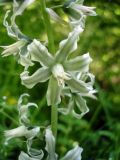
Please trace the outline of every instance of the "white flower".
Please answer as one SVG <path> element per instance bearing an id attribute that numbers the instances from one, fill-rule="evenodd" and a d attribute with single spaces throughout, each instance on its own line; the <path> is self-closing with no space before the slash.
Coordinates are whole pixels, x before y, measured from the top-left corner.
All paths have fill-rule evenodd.
<path id="1" fill-rule="evenodd" d="M 80 72 L 88 70 L 90 61 L 91 63 L 91 59 L 88 53 L 82 56 L 79 56 L 75 58 L 68 60 L 67 59 L 69 54 L 76 50 L 77 48 L 77 43 L 79 35 L 84 30 L 80 27 L 77 27 L 70 33 L 67 39 L 63 40 L 60 44 L 59 50 L 56 52 L 55 56 L 52 56 L 48 51 L 46 47 L 39 42 L 40 41 L 35 40 L 28 46 L 28 50 L 32 60 L 38 62 L 43 66 L 36 71 L 36 72 L 29 76 L 29 71 L 25 70 L 21 75 L 22 84 L 26 86 L 27 88 L 31 88 L 35 86 L 38 83 L 47 81 L 49 78 L 49 81 L 47 93 L 47 101 L 48 105 L 57 104 L 59 104 L 61 100 L 60 96 L 62 88 L 63 88 L 65 84 L 77 91 L 84 93 L 88 92 L 88 88 L 86 87 L 84 82 L 80 81 L 79 81 L 74 77 L 72 76 L 72 72 L 76 72 L 76 71 Z"/>
<path id="2" fill-rule="evenodd" d="M 28 111 L 29 107 L 33 107 L 31 106 L 38 108 L 37 104 L 29 102 L 30 103 L 24 104 L 23 103 L 23 98 L 25 97 L 29 97 L 29 95 L 25 93 L 26 94 L 22 94 L 19 99 L 18 102 L 18 106 L 19 116 L 19 120 L 22 125 L 26 125 L 25 126 L 30 124 L 30 122 L 28 118 Z"/>
<path id="3" fill-rule="evenodd" d="M 48 154 L 47 158 L 42 157 L 44 156 L 44 153 L 40 150 L 33 149 L 31 148 L 31 151 L 34 151 L 32 152 L 29 152 L 29 154 L 29 155 L 23 152 L 22 151 L 19 157 L 19 160 L 44 160 L 42 159 L 47 160 L 59 160 L 57 159 L 62 160 L 81 160 L 81 154 L 83 150 L 82 148 L 77 145 L 71 150 L 67 152 L 65 156 L 62 158 L 58 158 L 58 156 L 55 152 L 55 139 L 50 128 L 47 128 L 45 133 L 45 137 L 46 145 L 45 150 L 46 150 Z M 29 151 L 30 151 L 30 149 L 31 145 L 27 147 L 29 148 Z M 38 154 L 38 155 L 36 154 L 36 157 L 35 154 L 35 153 L 39 153 Z"/>
<path id="4" fill-rule="evenodd" d="M 17 41 L 18 42 L 11 44 L 13 45 L 5 46 L 0 46 L 3 47 L 5 49 L 2 53 L 2 56 L 5 57 L 11 55 L 11 54 L 16 55 L 26 43 L 27 42 L 23 40 L 19 41 L 21 40 Z"/>
<path id="5" fill-rule="evenodd" d="M 7 23 L 7 18 L 9 14 L 10 11 L 7 11 L 5 15 L 4 21 L 3 23 L 7 30 L 9 36 L 17 40 L 18 41 L 12 44 L 13 45 L 5 46 L 0 46 L 5 49 L 2 53 L 3 57 L 8 56 L 13 54 L 13 55 L 18 57 L 19 60 L 17 61 L 22 65 L 26 67 L 34 65 L 33 64 L 30 60 L 30 59 L 27 49 L 28 44 L 32 43 L 31 42 L 31 39 L 29 38 L 21 32 L 15 22 L 15 20 L 16 16 L 21 15 L 27 6 L 29 6 L 32 2 L 33 4 L 34 0 L 27 0 L 23 1 L 23 3 L 18 2 L 15 0 L 14 0 L 13 7 L 13 16 L 12 14 L 10 21 L 11 19 L 11 24 L 9 25 L 8 21 Z"/>
<path id="6" fill-rule="evenodd" d="M 80 27 L 84 28 L 86 16 L 95 16 L 97 15 L 95 11 L 94 12 L 95 8 L 96 7 L 92 7 L 84 6 L 83 4 L 84 0 L 69 0 L 62 6 L 61 6 L 63 10 L 68 16 L 69 21 L 70 25 L 74 28 L 77 26 L 82 26 Z M 57 14 L 56 13 L 53 9 L 49 8 L 46 9 L 48 10 L 46 10 L 52 19 L 58 22 L 58 21 L 63 24 L 66 24 L 66 22 L 60 18 L 61 17 Z"/>
<path id="7" fill-rule="evenodd" d="M 52 72 L 54 76 L 57 80 L 58 81 L 58 85 L 62 85 L 64 88 L 64 80 L 69 80 L 70 79 L 70 75 L 64 71 L 64 69 L 62 65 L 61 64 L 57 64 L 53 67 Z"/>
<path id="8" fill-rule="evenodd" d="M 32 139 L 33 138 L 39 133 L 40 129 L 39 127 L 36 127 L 32 129 L 30 129 L 24 126 L 21 126 L 17 127 L 17 128 L 5 131 L 4 134 L 7 140 L 10 140 L 12 138 L 23 137 L 23 136 L 27 138 L 28 139 Z"/>
<path id="9" fill-rule="evenodd" d="M 39 133 L 40 129 L 40 127 L 32 127 L 30 126 L 30 122 L 28 118 L 28 109 L 30 106 L 34 106 L 36 107 L 38 106 L 34 103 L 31 103 L 23 104 L 23 99 L 26 95 L 27 97 L 30 95 L 26 94 L 22 94 L 19 99 L 18 102 L 18 106 L 19 116 L 20 126 L 14 129 L 8 130 L 4 132 L 4 134 L 6 138 L 6 140 L 8 140 L 12 138 L 20 137 L 24 137 L 23 136 L 30 140 L 31 140 Z"/>
<path id="10" fill-rule="evenodd" d="M 65 115 L 70 114 L 71 114 L 76 118 L 81 119 L 85 114 L 89 112 L 89 108 L 87 107 L 86 100 L 83 98 L 88 97 L 95 99 L 96 99 L 96 96 L 93 94 L 97 92 L 93 87 L 94 83 L 94 79 L 95 79 L 94 75 L 90 73 L 76 73 L 76 78 L 77 76 L 78 81 L 82 81 L 81 80 L 85 82 L 87 87 L 89 88 L 88 92 L 84 93 L 80 92 L 75 92 L 73 87 L 72 89 L 71 87 L 71 91 L 68 87 L 66 87 L 62 90 L 62 94 L 64 98 L 67 97 L 69 98 L 69 102 L 64 108 L 60 108 L 59 106 L 58 110 L 59 112 Z M 75 106 L 77 107 L 77 111 L 75 110 Z M 86 81 L 87 79 L 87 83 Z"/>

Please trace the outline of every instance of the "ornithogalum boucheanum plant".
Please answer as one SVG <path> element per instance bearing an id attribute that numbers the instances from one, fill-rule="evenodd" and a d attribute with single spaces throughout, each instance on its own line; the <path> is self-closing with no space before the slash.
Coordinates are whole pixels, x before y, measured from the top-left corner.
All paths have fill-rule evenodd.
<path id="1" fill-rule="evenodd" d="M 85 97 L 96 98 L 94 94 L 97 91 L 93 88 L 95 76 L 89 72 L 89 66 L 92 60 L 89 53 L 84 54 L 73 58 L 69 58 L 70 54 L 77 50 L 78 47 L 77 44 L 83 31 L 85 27 L 85 20 L 87 16 L 96 16 L 95 7 L 84 6 L 83 3 L 84 0 L 70 0 L 65 2 L 60 5 L 47 8 L 46 5 L 45 0 L 40 0 L 42 16 L 44 21 L 45 26 L 48 39 L 48 45 L 36 39 L 32 39 L 22 33 L 16 23 L 16 18 L 23 13 L 26 8 L 34 2 L 35 4 L 35 0 L 26 0 L 22 1 L 13 0 L 12 4 L 13 8 L 12 12 L 12 16 L 10 17 L 10 11 L 6 11 L 5 17 L 3 23 L 6 28 L 8 34 L 11 38 L 15 39 L 15 43 L 8 46 L 1 46 L 4 50 L 1 55 L 4 57 L 11 55 L 16 56 L 19 64 L 23 66 L 24 68 L 23 72 L 20 75 L 22 85 L 30 89 L 32 89 L 36 84 L 41 83 L 48 82 L 48 86 L 46 96 L 48 106 L 51 106 L 51 122 L 50 126 L 45 126 L 43 134 L 44 134 L 43 138 L 45 142 L 45 149 L 38 149 L 33 148 L 34 137 L 36 139 L 41 132 L 41 126 L 32 126 L 28 117 L 28 113 L 29 107 L 34 107 L 38 108 L 37 104 L 31 102 L 26 104 L 23 103 L 23 98 L 30 95 L 26 93 L 20 96 L 18 101 L 19 121 L 20 125 L 16 128 L 4 132 L 7 142 L 12 138 L 19 137 L 25 137 L 27 146 L 27 154 L 22 150 L 19 156 L 19 160 L 58 160 L 56 159 L 65 160 L 81 160 L 81 154 L 83 149 L 77 145 L 71 150 L 67 152 L 67 153 L 63 158 L 59 158 L 55 151 L 55 144 L 57 140 L 57 125 L 58 113 L 62 113 L 63 115 L 72 114 L 72 116 L 79 119 L 83 117 L 89 110 L 86 103 Z M 60 42 L 57 51 L 55 52 L 53 32 L 52 33 L 53 28 L 51 26 L 51 19 L 57 22 L 70 27 L 70 32 L 66 38 Z M 68 18 L 68 21 L 59 16 L 54 10 L 57 6 L 61 8 Z M 39 63 L 39 66 L 35 72 L 31 74 L 29 67 L 34 65 L 35 63 Z M 60 107 L 63 98 L 68 100 L 65 106 Z M 75 106 L 79 109 L 75 110 Z M 7 19 L 10 18 L 9 22 Z"/>

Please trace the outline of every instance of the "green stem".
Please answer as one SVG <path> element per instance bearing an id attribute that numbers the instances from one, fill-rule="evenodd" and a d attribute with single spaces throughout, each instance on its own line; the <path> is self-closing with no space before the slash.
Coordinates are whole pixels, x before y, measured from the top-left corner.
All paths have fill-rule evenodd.
<path id="1" fill-rule="evenodd" d="M 51 126 L 53 134 L 56 139 L 57 136 L 57 129 L 58 115 L 57 106 L 56 105 L 52 105 L 51 110 Z"/>
<path id="2" fill-rule="evenodd" d="M 46 5 L 45 0 L 41 0 L 42 14 L 43 14 L 44 24 L 46 29 L 48 40 L 48 47 L 50 52 L 55 53 L 54 39 L 53 36 L 53 30 L 50 22 L 50 18 L 47 12 L 46 11 Z M 51 108 L 51 128 L 54 136 L 56 137 L 57 135 L 57 128 L 58 114 L 57 107 L 56 105 L 52 105 Z"/>
<path id="3" fill-rule="evenodd" d="M 47 12 L 46 11 L 46 5 L 45 0 L 41 0 L 41 7 L 42 5 L 41 9 L 42 7 L 42 11 L 44 22 L 44 24 L 46 29 L 48 40 L 48 47 L 50 52 L 54 53 L 55 51 L 54 41 L 53 34 L 53 30 L 51 25 L 50 18 Z"/>

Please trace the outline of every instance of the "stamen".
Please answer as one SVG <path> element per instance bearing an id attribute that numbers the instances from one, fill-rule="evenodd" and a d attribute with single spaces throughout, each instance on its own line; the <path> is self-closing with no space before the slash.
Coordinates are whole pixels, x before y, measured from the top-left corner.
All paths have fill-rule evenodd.
<path id="1" fill-rule="evenodd" d="M 57 80 L 58 81 L 58 85 L 65 87 L 64 86 L 64 80 L 69 80 L 70 79 L 70 75 L 64 71 L 64 69 L 62 65 L 61 64 L 57 64 L 53 67 L 52 72 L 54 76 Z"/>

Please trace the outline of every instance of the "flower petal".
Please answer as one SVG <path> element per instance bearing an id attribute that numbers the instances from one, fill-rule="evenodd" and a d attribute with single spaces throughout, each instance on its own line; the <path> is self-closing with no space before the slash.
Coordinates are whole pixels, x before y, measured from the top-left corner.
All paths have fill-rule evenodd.
<path id="1" fill-rule="evenodd" d="M 45 148 L 48 153 L 48 155 L 47 160 L 57 160 L 57 156 L 55 152 L 55 139 L 50 128 L 48 128 L 47 127 L 45 136 L 46 142 L 46 147 Z"/>
<path id="2" fill-rule="evenodd" d="M 32 147 L 33 140 L 28 140 L 27 142 L 27 146 L 28 154 L 33 158 L 38 159 L 36 160 L 41 160 L 43 158 L 44 154 L 42 150 L 40 148 L 40 150 L 33 148 Z"/>
<path id="3" fill-rule="evenodd" d="M 81 154 L 83 150 L 82 148 L 77 145 L 78 146 L 74 147 L 75 148 L 69 151 L 68 152 L 64 157 L 59 160 L 81 160 Z"/>
<path id="4" fill-rule="evenodd" d="M 43 68 L 45 67 L 38 69 L 35 73 L 30 76 L 29 77 L 29 72 L 27 71 L 22 72 L 20 76 L 22 81 L 22 84 L 26 86 L 27 88 L 31 88 L 35 86 L 36 84 L 40 82 L 44 82 L 48 80 L 51 74 L 49 70 L 49 68 Z"/>
<path id="5" fill-rule="evenodd" d="M 47 67 L 51 65 L 53 63 L 53 59 L 52 55 L 48 52 L 47 48 L 38 41 L 39 40 L 34 39 L 32 43 L 29 45 L 28 46 L 28 50 L 31 56 L 31 59 L 34 61 L 40 62 L 42 66 L 47 66 Z"/>
<path id="6" fill-rule="evenodd" d="M 60 95 L 61 93 L 61 86 L 58 85 L 58 83 L 57 79 L 52 76 L 51 77 L 49 81 L 47 92 L 47 96 L 46 94 L 47 98 L 47 102 L 48 106 L 53 105 L 58 105 L 61 101 Z"/>
<path id="7" fill-rule="evenodd" d="M 26 125 L 30 124 L 30 122 L 28 118 L 28 111 L 29 107 L 33 106 L 37 108 L 39 107 L 34 103 L 29 103 L 25 105 L 23 105 L 23 104 L 18 106 L 19 113 L 19 117 L 21 124 Z"/>
<path id="8" fill-rule="evenodd" d="M 66 81 L 66 82 L 73 93 L 76 92 L 74 93 L 78 92 L 83 93 L 87 93 L 89 90 L 86 85 L 87 84 L 83 82 L 83 81 L 75 79 L 76 78 L 71 78 L 70 80 Z"/>
<path id="9" fill-rule="evenodd" d="M 74 107 L 74 100 L 73 102 L 72 97 L 69 101 L 69 103 L 67 107 L 68 108 L 58 108 L 58 111 L 64 115 L 67 115 L 71 113 Z"/>
<path id="10" fill-rule="evenodd" d="M 78 110 L 80 110 L 81 113 L 76 113 L 75 109 L 74 111 L 73 109 L 72 113 L 75 118 L 81 119 L 85 114 L 89 112 L 89 109 L 86 104 L 86 100 L 85 100 L 78 94 L 76 94 L 74 98 L 75 98 L 75 102 L 77 106 Z"/>
<path id="11" fill-rule="evenodd" d="M 69 88 L 70 87 L 65 87 L 62 89 L 62 93 L 61 93 L 64 98 L 64 96 L 71 97 L 71 92 Z"/>
<path id="12" fill-rule="evenodd" d="M 79 26 L 77 27 L 70 33 L 69 34 L 68 38 L 60 42 L 60 44 L 58 52 L 56 54 L 56 61 L 59 63 L 63 63 L 61 62 L 65 61 L 69 54 L 76 50 L 77 48 L 77 43 L 80 33 L 84 32 L 83 31 L 83 29 Z"/>
<path id="13" fill-rule="evenodd" d="M 24 0 L 23 3 L 19 4 L 16 0 L 14 0 L 14 12 L 15 16 L 21 15 L 26 8 L 36 0 Z"/>
<path id="14" fill-rule="evenodd" d="M 57 14 L 56 13 L 53 9 L 49 8 L 46 8 L 47 13 L 48 13 L 53 20 L 61 24 L 67 25 L 66 24 L 68 23 L 66 22 Z"/>
<path id="15" fill-rule="evenodd" d="M 79 27 L 85 28 L 85 25 L 86 15 L 82 15 L 79 19 L 75 19 L 74 17 L 70 17 L 69 20 L 69 22 L 73 29 L 74 28 L 77 26 L 81 26 Z"/>
<path id="16" fill-rule="evenodd" d="M 12 44 L 8 46 L 0 46 L 0 47 L 5 49 L 2 53 L 3 58 L 4 57 L 8 56 L 12 54 L 14 55 L 18 53 L 21 48 L 25 45 L 26 45 L 26 41 L 22 40 L 18 41 L 17 42 Z"/>
<path id="17" fill-rule="evenodd" d="M 28 128 L 22 125 L 23 126 L 20 126 L 16 128 L 9 130 L 5 131 L 4 133 L 7 140 L 14 138 L 20 137 L 24 137 L 23 136 L 27 138 L 28 139 L 33 139 L 39 132 L 40 128 L 38 127 L 34 127 L 34 128 L 29 130 Z"/>
<path id="18" fill-rule="evenodd" d="M 10 12 L 9 10 L 8 10 L 5 15 L 4 19 L 3 24 L 6 28 L 7 32 L 9 36 L 18 40 L 19 40 L 23 39 L 27 41 L 30 40 L 29 38 L 22 33 L 17 25 L 16 26 L 15 20 L 11 20 L 11 24 L 9 25 L 8 21 L 7 23 L 7 18 Z"/>
<path id="19" fill-rule="evenodd" d="M 69 71 L 77 71 L 81 72 L 86 71 L 84 72 L 88 71 L 89 67 L 89 65 L 92 60 L 89 55 L 89 53 L 85 54 L 81 56 L 78 56 L 75 58 L 68 61 L 64 62 L 64 65 L 63 65 L 66 70 Z"/>
<path id="20" fill-rule="evenodd" d="M 90 7 L 77 4 L 75 4 L 75 3 L 71 5 L 71 8 L 79 12 L 80 12 L 81 15 L 81 12 L 86 15 L 92 16 L 96 16 L 97 15 L 95 11 L 94 12 L 95 7 Z"/>
<path id="21" fill-rule="evenodd" d="M 19 156 L 18 159 L 19 160 L 42 160 L 42 157 L 41 159 L 35 158 L 30 157 L 29 155 L 22 151 Z"/>
<path id="22" fill-rule="evenodd" d="M 33 106 L 37 108 L 38 108 L 37 104 L 29 102 L 30 103 L 24 104 L 23 103 L 23 98 L 25 97 L 29 97 L 29 95 L 25 93 L 21 95 L 18 101 L 18 107 L 19 115 L 19 119 L 22 125 L 26 125 L 25 126 L 29 124 L 30 122 L 28 118 L 28 111 L 29 107 Z"/>

